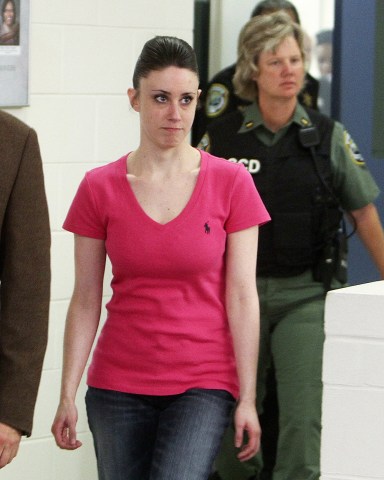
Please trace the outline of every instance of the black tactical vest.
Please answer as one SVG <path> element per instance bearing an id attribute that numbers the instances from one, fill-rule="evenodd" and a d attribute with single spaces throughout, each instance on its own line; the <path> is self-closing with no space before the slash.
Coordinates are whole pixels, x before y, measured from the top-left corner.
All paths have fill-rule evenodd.
<path id="1" fill-rule="evenodd" d="M 309 149 L 301 145 L 299 137 L 300 126 L 292 124 L 287 133 L 275 146 L 268 147 L 258 140 L 253 129 L 244 133 L 237 133 L 243 121 L 243 115 L 238 112 L 230 114 L 221 120 L 213 123 L 208 129 L 210 140 L 209 152 L 215 155 L 243 163 L 249 170 L 264 203 L 273 220 L 260 228 L 257 271 L 260 276 L 284 277 L 299 274 L 316 264 L 327 241 L 335 235 L 340 224 L 341 214 L 338 203 L 330 192 L 332 188 L 332 174 L 330 158 L 331 140 L 334 122 L 330 119 L 314 111 L 307 110 L 312 122 L 318 129 L 320 142 L 315 148 L 317 168 Z"/>

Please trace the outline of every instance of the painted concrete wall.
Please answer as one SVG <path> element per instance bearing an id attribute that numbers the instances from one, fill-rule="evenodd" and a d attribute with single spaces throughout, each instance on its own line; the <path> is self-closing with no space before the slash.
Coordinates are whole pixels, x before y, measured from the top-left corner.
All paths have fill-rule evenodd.
<path id="1" fill-rule="evenodd" d="M 324 385 L 323 408 L 323 423 L 321 461 L 322 480 L 363 480 L 384 479 L 384 458 L 383 454 L 384 434 L 384 324 L 383 320 L 384 302 L 384 281 L 379 281 L 330 292 L 327 297 L 325 319 L 326 337 L 323 376 Z"/>
<path id="2" fill-rule="evenodd" d="M 158 33 L 178 36 L 193 44 L 193 0 L 142 0 L 138 2 L 114 0 L 108 4 L 99 0 L 32 0 L 31 5 L 30 72 L 30 107 L 7 110 L 37 129 L 42 153 L 52 230 L 52 293 L 49 340 L 36 411 L 33 436 L 22 441 L 19 454 L 12 464 L 1 471 L 1 480 L 96 480 L 96 471 L 93 447 L 86 422 L 84 407 L 84 383 L 78 393 L 79 419 L 78 430 L 83 446 L 75 452 L 60 451 L 55 445 L 50 430 L 59 397 L 63 332 L 66 312 L 73 285 L 73 235 L 62 231 L 61 226 L 72 198 L 85 171 L 93 167 L 116 159 L 138 145 L 138 115 L 130 109 L 125 92 L 130 85 L 134 64 L 144 42 Z"/>

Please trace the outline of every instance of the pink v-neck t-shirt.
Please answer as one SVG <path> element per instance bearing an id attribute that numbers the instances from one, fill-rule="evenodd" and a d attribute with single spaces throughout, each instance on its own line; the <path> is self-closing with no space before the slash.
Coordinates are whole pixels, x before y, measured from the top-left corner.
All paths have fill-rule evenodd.
<path id="1" fill-rule="evenodd" d="M 255 187 L 251 175 L 241 166 L 201 151 L 201 164 L 195 188 L 187 205 L 177 217 L 165 224 L 159 224 L 148 216 L 140 206 L 127 179 L 126 155 L 113 163 L 88 171 L 80 185 L 64 224 L 65 229 L 79 235 L 103 240 L 112 266 L 112 296 L 107 305 L 107 318 L 97 342 L 88 372 L 88 385 L 98 388 L 148 395 L 169 395 L 181 393 L 191 388 L 223 389 L 229 391 L 234 397 L 238 397 L 238 384 L 231 338 L 225 307 L 225 248 L 228 234 L 267 222 L 270 218 Z"/>

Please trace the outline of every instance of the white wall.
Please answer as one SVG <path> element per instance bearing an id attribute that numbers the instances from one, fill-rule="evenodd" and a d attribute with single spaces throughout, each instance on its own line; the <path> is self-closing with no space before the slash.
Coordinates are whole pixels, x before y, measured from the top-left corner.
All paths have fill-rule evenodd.
<path id="1" fill-rule="evenodd" d="M 78 396 L 79 418 L 78 431 L 84 446 L 75 452 L 65 452 L 57 448 L 50 433 L 50 428 L 58 402 L 61 370 L 62 340 L 66 312 L 73 285 L 73 252 L 72 235 L 62 231 L 61 226 L 74 193 L 85 171 L 99 164 L 112 161 L 138 145 L 138 119 L 136 113 L 130 110 L 125 91 L 130 86 L 134 63 L 144 42 L 157 34 L 177 35 L 192 44 L 193 37 L 193 0 L 142 0 L 138 1 L 116 0 L 106 3 L 100 0 L 32 0 L 31 5 L 30 71 L 30 107 L 7 110 L 37 129 L 43 158 L 52 232 L 52 295 L 49 340 L 37 405 L 32 438 L 22 440 L 18 457 L 1 472 L 1 480 L 95 480 L 96 474 L 93 447 L 86 423 L 84 407 L 84 384 Z"/>
<path id="2" fill-rule="evenodd" d="M 257 4 L 258 0 L 211 0 L 211 14 L 210 45 L 209 78 L 220 70 L 236 61 L 237 41 L 239 33 L 243 25 L 250 19 L 250 15 L 253 9 Z M 312 38 L 320 30 L 324 28 L 333 28 L 334 20 L 334 0 L 290 0 L 295 6 L 299 14 L 302 26 Z M 317 74 L 315 62 L 314 61 L 310 73 Z"/>
<path id="3" fill-rule="evenodd" d="M 384 480 L 384 457 L 383 453 L 384 435 L 384 326 L 383 318 L 384 306 L 384 280 L 347 288 L 328 293 L 326 302 L 325 321 L 326 340 L 325 344 L 323 378 L 324 383 L 323 406 L 323 423 L 321 461 L 321 480 Z"/>

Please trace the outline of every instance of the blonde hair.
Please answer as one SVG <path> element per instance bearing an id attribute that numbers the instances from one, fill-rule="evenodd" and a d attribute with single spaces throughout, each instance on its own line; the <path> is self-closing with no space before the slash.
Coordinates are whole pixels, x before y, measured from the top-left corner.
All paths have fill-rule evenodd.
<path id="1" fill-rule="evenodd" d="M 258 95 L 257 83 L 254 79 L 257 75 L 259 71 L 258 64 L 260 54 L 265 51 L 275 52 L 277 48 L 286 38 L 291 36 L 295 38 L 299 47 L 303 61 L 305 60 L 304 43 L 304 33 L 300 26 L 292 21 L 291 17 L 285 11 L 279 11 L 271 14 L 267 14 L 254 17 L 245 24 L 240 33 L 238 43 L 238 57 L 236 65 L 236 71 L 233 80 L 233 84 L 237 95 L 245 100 L 254 101 Z"/>

